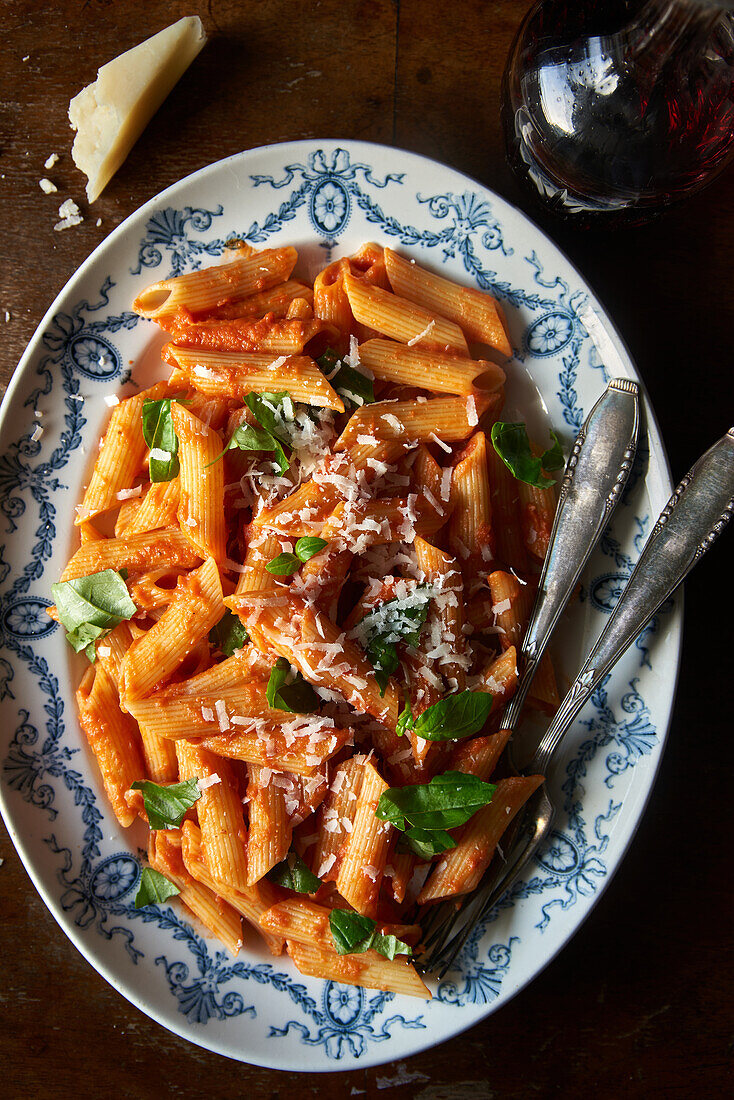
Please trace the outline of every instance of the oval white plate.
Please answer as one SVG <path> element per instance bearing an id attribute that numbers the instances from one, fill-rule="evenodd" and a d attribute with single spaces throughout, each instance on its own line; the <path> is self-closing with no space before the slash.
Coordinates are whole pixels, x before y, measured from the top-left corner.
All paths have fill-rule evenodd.
<path id="1" fill-rule="evenodd" d="M 0 659 L 2 810 L 14 842 L 40 894 L 72 942 L 110 983 L 150 1017 L 193 1042 L 242 1061 L 292 1070 L 341 1070 L 404 1058 L 463 1030 L 498 1008 L 538 973 L 578 928 L 614 872 L 639 822 L 657 770 L 673 700 L 680 641 L 680 609 L 662 612 L 579 718 L 552 784 L 563 811 L 551 842 L 515 895 L 469 942 L 457 971 L 437 986 L 431 1003 L 300 977 L 287 958 L 272 960 L 252 942 L 235 961 L 171 907 L 134 909 L 138 837 L 116 826 L 74 712 L 75 671 L 62 632 L 45 616 L 51 589 L 71 551 L 74 508 L 109 410 L 103 397 L 119 390 L 142 357 L 155 358 L 157 330 L 130 312 L 131 299 L 149 282 L 214 262 L 233 235 L 260 246 L 296 244 L 301 274 L 311 277 L 334 255 L 349 253 L 368 238 L 389 244 L 461 282 L 490 290 L 504 302 L 515 352 L 507 411 L 520 413 L 540 430 L 548 418 L 568 445 L 609 376 L 638 377 L 618 336 L 580 274 L 524 215 L 465 176 L 427 159 L 374 144 L 321 142 L 279 144 L 243 153 L 196 173 L 149 202 L 110 235 L 71 279 L 40 325 L 5 396 L 0 429 L 1 618 L 5 644 Z M 587 570 L 581 598 L 562 626 L 559 679 L 566 684 L 608 615 L 671 486 L 662 444 L 648 408 L 649 445 L 609 535 Z"/>

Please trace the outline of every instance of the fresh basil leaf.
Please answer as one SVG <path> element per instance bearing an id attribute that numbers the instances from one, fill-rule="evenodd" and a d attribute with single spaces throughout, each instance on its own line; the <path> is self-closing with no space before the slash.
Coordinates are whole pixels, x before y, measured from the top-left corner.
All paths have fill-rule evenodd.
<path id="1" fill-rule="evenodd" d="M 137 609 L 129 594 L 124 580 L 119 572 L 109 569 L 65 582 L 54 583 L 51 589 L 60 621 L 67 631 L 67 640 L 77 653 L 85 649 L 90 659 L 94 659 L 94 642 L 121 622 L 130 619 Z"/>
<path id="2" fill-rule="evenodd" d="M 383 695 L 389 676 L 397 670 L 399 663 L 396 646 L 399 641 L 413 649 L 418 645 L 421 628 L 426 621 L 431 597 L 431 591 L 421 592 L 426 586 L 420 586 L 414 591 L 421 596 L 423 602 L 406 606 L 404 598 L 397 598 L 384 602 L 365 615 L 355 628 L 354 634 L 362 643 L 366 655 L 376 672 L 376 679 Z"/>
<path id="3" fill-rule="evenodd" d="M 273 409 L 284 410 L 287 404 L 292 410 L 292 399 L 287 391 L 258 394 L 253 392 L 246 395 L 243 401 L 263 428 L 283 444 L 289 445 L 290 439 L 279 416 Z"/>
<path id="4" fill-rule="evenodd" d="M 446 830 L 430 830 L 412 827 L 406 830 L 401 840 L 406 847 L 425 860 L 429 860 L 434 856 L 457 846 L 455 841 Z"/>
<path id="5" fill-rule="evenodd" d="M 214 461 L 218 461 L 226 451 L 237 448 L 243 451 L 255 450 L 260 451 L 275 451 L 275 460 L 281 475 L 289 468 L 290 463 L 280 442 L 268 430 L 242 423 L 234 432 L 225 450 Z"/>
<path id="6" fill-rule="evenodd" d="M 333 349 L 327 349 L 316 361 L 320 369 L 335 390 L 347 402 L 347 409 L 375 402 L 373 381 L 364 374 L 344 362 Z"/>
<path id="7" fill-rule="evenodd" d="M 321 880 L 311 872 L 297 852 L 291 850 L 285 859 L 271 869 L 267 876 L 269 880 L 277 885 L 304 894 L 314 894 L 322 884 Z"/>
<path id="8" fill-rule="evenodd" d="M 271 672 L 266 691 L 267 704 L 272 708 L 301 713 L 309 713 L 318 708 L 319 698 L 312 686 L 298 671 L 292 681 L 288 682 L 291 675 L 291 667 L 287 659 L 279 657 Z"/>
<path id="9" fill-rule="evenodd" d="M 493 696 L 488 692 L 466 690 L 445 697 L 426 709 L 415 721 L 413 728 L 418 735 L 427 740 L 436 741 L 453 740 L 467 737 L 479 732 L 488 718 L 493 702 Z"/>
<path id="10" fill-rule="evenodd" d="M 410 700 L 407 697 L 404 708 L 398 718 L 396 725 L 396 732 L 399 737 L 413 730 L 415 722 L 412 713 Z"/>
<path id="11" fill-rule="evenodd" d="M 412 955 L 412 948 L 407 944 L 393 935 L 384 935 L 377 932 L 376 922 L 370 918 L 347 910 L 333 909 L 330 914 L 329 920 L 332 939 L 338 954 L 356 954 L 373 949 L 392 961 L 396 954 Z"/>
<path id="12" fill-rule="evenodd" d="M 192 808 L 201 796 L 198 780 L 194 778 L 177 784 L 161 785 L 148 780 L 133 782 L 131 788 L 142 791 L 144 804 L 151 829 L 156 830 L 179 828 L 187 811 Z"/>
<path id="13" fill-rule="evenodd" d="M 278 555 L 265 564 L 265 569 L 273 575 L 282 576 L 289 576 L 293 574 L 300 568 L 301 562 L 297 556 L 292 553 L 285 552 Z"/>
<path id="14" fill-rule="evenodd" d="M 166 451 L 170 457 L 163 459 L 149 457 L 150 482 L 165 482 L 171 480 L 179 474 L 179 461 L 177 457 L 179 442 L 173 426 L 171 411 L 172 397 L 159 400 L 148 399 L 144 401 L 142 411 L 142 431 L 147 446 L 152 450 Z"/>
<path id="15" fill-rule="evenodd" d="M 365 653 L 374 670 L 375 679 L 380 689 L 380 696 L 383 697 L 390 677 L 399 668 L 399 661 L 395 642 L 386 642 L 379 635 L 366 646 Z"/>
<path id="16" fill-rule="evenodd" d="M 555 484 L 554 480 L 545 476 L 543 470 L 553 470 L 563 467 L 564 461 L 560 441 L 555 431 L 550 433 L 554 445 L 538 458 L 532 453 L 525 424 L 497 422 L 492 427 L 491 440 L 495 450 L 516 479 L 539 488 L 549 488 Z"/>
<path id="17" fill-rule="evenodd" d="M 319 537 L 314 537 L 305 536 L 298 539 L 295 545 L 295 553 L 302 563 L 306 562 L 326 547 L 327 541 Z"/>
<path id="18" fill-rule="evenodd" d="M 147 867 L 142 870 L 139 886 L 135 899 L 135 905 L 136 909 L 152 904 L 161 904 L 169 898 L 180 894 L 180 889 L 162 874 L 154 869 Z"/>
<path id="19" fill-rule="evenodd" d="M 390 788 L 381 795 L 375 814 L 379 819 L 388 821 L 401 831 L 405 831 L 409 825 L 419 830 L 444 831 L 464 824 L 478 810 L 490 802 L 496 789 L 496 785 L 480 780 L 475 776 L 459 772 L 447 772 L 435 777 L 427 784 Z"/>
<path id="20" fill-rule="evenodd" d="M 249 640 L 249 636 L 245 627 L 237 615 L 227 609 L 224 615 L 209 633 L 209 641 L 227 657 L 231 657 L 234 652 L 242 648 Z"/>

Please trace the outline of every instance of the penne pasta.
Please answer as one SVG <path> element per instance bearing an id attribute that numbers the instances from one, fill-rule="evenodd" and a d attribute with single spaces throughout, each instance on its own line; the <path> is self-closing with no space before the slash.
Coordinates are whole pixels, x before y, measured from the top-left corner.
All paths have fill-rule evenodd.
<path id="1" fill-rule="evenodd" d="M 469 355 L 465 337 L 457 325 L 434 312 L 425 309 L 350 274 L 344 274 L 344 286 L 352 313 L 356 320 L 382 334 L 410 346 L 420 345 L 442 351 L 454 351 L 461 355 Z"/>
<path id="2" fill-rule="evenodd" d="M 143 317 L 154 319 L 174 315 L 183 308 L 193 314 L 215 307 L 228 299 L 237 299 L 269 289 L 289 278 L 297 259 L 296 250 L 291 247 L 264 250 L 217 267 L 206 268 L 160 281 L 145 288 L 134 301 L 133 310 Z"/>
<path id="3" fill-rule="evenodd" d="M 421 402 L 414 400 L 377 403 L 360 407 L 353 415 L 335 445 L 337 450 L 348 448 L 365 435 L 378 440 L 409 440 L 413 442 L 433 442 L 437 435 L 444 443 L 460 442 L 468 438 L 477 422 L 477 416 L 491 420 L 499 415 L 502 400 L 500 394 L 482 394 L 466 399 L 458 397 L 435 398 Z"/>
<path id="4" fill-rule="evenodd" d="M 214 397 L 232 396 L 241 400 L 250 393 L 267 393 L 287 390 L 294 400 L 343 412 L 345 406 L 311 357 L 304 355 L 277 355 L 273 352 L 214 351 L 184 348 L 169 343 L 164 350 L 166 361 L 174 368 L 170 381 L 171 385 L 193 388 L 204 394 Z"/>
<path id="5" fill-rule="evenodd" d="M 226 534 L 224 512 L 224 471 L 220 458 L 223 447 L 220 435 L 177 402 L 172 404 L 171 417 L 179 443 L 180 485 L 177 515 L 181 530 L 203 557 L 211 557 L 218 563 L 223 563 L 226 556 Z"/>
<path id="6" fill-rule="evenodd" d="M 472 288 L 462 287 L 451 281 L 426 270 L 402 257 L 389 248 L 385 248 L 384 252 L 387 274 L 392 288 L 395 293 L 428 309 L 433 310 L 458 324 L 468 339 L 489 345 L 508 357 L 513 353 L 507 335 L 500 307 L 490 295 Z"/>
<path id="7" fill-rule="evenodd" d="M 505 384 L 506 376 L 501 367 L 489 361 L 465 358 L 419 346 L 409 346 L 385 339 L 375 338 L 360 345 L 359 354 L 362 367 L 370 370 L 375 377 L 382 380 L 426 389 L 431 391 L 468 396 L 478 391 L 495 392 Z"/>

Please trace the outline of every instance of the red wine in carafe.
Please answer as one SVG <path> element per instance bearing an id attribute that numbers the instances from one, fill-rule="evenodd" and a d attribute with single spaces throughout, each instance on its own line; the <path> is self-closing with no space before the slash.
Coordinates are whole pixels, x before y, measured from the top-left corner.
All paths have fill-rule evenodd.
<path id="1" fill-rule="evenodd" d="M 707 184 L 734 156 L 734 18 L 730 6 L 699 0 L 542 0 L 530 10 L 513 43 L 503 81 L 503 120 L 510 163 L 535 196 L 557 213 L 585 224 L 640 221 Z"/>

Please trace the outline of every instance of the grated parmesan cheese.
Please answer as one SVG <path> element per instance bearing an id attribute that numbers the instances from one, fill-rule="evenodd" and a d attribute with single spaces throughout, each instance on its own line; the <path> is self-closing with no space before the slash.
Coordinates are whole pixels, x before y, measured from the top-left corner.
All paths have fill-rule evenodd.
<path id="1" fill-rule="evenodd" d="M 420 342 L 425 337 L 429 335 L 433 330 L 435 326 L 435 319 L 432 319 L 424 330 L 411 339 L 407 341 L 407 346 L 413 346 Z"/>
<path id="2" fill-rule="evenodd" d="M 216 773 L 213 773 L 208 776 L 197 779 L 198 786 L 200 791 L 204 791 L 210 787 L 222 783 L 220 776 Z"/>
<path id="3" fill-rule="evenodd" d="M 466 399 L 466 407 L 467 421 L 470 426 L 476 426 L 479 422 L 475 398 L 473 395 L 469 395 Z"/>
<path id="4" fill-rule="evenodd" d="M 122 489 L 116 493 L 116 499 L 119 501 L 123 501 L 141 496 L 142 490 L 142 485 L 137 486 L 129 489 Z"/>
<path id="5" fill-rule="evenodd" d="M 72 199 L 68 199 L 63 202 L 59 208 L 58 213 L 60 219 L 54 226 L 54 231 L 62 231 L 79 224 L 84 220 L 76 203 Z"/>
<path id="6" fill-rule="evenodd" d="M 49 194 L 57 192 L 58 190 L 57 186 L 50 180 L 44 177 L 39 180 L 39 186 L 45 194 Z"/>

